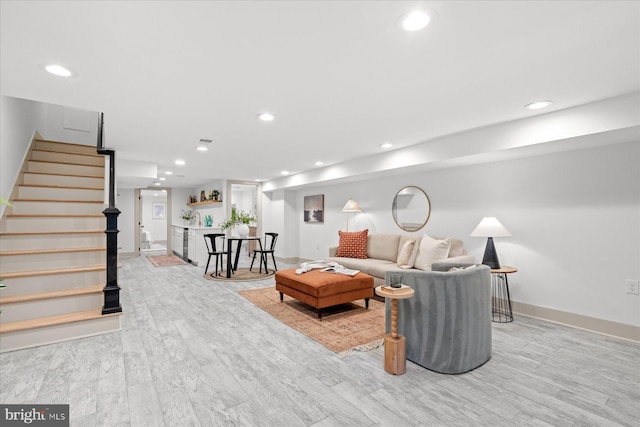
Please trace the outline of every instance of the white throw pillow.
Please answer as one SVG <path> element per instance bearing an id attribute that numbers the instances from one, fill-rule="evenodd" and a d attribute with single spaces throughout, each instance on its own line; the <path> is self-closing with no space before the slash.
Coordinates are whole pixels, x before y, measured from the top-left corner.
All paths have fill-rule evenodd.
<path id="1" fill-rule="evenodd" d="M 415 240 L 407 240 L 404 244 L 399 254 L 397 259 L 397 263 L 399 268 L 407 269 L 412 268 L 412 264 L 411 266 L 410 263 L 414 249 L 415 244 Z"/>
<path id="2" fill-rule="evenodd" d="M 443 240 L 436 240 L 425 234 L 424 234 L 415 260 L 414 267 L 423 270 L 430 270 L 433 263 L 447 259 L 451 245 L 450 237 Z"/>

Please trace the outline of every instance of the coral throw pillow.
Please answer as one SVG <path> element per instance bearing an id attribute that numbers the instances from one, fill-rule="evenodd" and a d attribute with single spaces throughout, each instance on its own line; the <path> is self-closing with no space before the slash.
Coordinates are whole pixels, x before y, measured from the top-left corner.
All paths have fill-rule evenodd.
<path id="1" fill-rule="evenodd" d="M 339 231 L 339 244 L 336 255 L 337 257 L 360 258 L 368 258 L 367 253 L 367 246 L 368 228 L 362 231 L 352 232 L 347 232 Z"/>

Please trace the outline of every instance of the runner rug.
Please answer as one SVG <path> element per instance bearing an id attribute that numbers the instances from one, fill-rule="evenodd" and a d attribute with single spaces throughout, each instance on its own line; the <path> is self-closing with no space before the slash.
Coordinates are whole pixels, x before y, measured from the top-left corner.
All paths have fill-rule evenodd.
<path id="1" fill-rule="evenodd" d="M 147 258 L 155 267 L 173 266 L 187 264 L 184 260 L 174 255 L 161 255 L 157 256 L 148 256 Z"/>
<path id="2" fill-rule="evenodd" d="M 385 303 L 370 299 L 369 304 L 369 309 L 366 309 L 364 300 L 359 300 L 349 303 L 323 309 L 322 321 L 318 319 L 314 308 L 285 295 L 284 302 L 280 302 L 279 293 L 274 287 L 239 291 L 239 293 L 257 306 L 282 322 L 321 344 L 327 348 L 343 356 L 352 351 L 367 351 L 381 346 L 385 330 Z"/>

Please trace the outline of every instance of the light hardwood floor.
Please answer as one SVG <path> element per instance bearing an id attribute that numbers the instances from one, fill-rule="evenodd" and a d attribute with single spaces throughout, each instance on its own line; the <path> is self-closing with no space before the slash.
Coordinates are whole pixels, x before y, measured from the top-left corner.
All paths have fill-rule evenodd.
<path id="1" fill-rule="evenodd" d="M 467 374 L 452 376 L 434 373 L 408 362 L 406 375 L 396 377 L 383 372 L 383 348 L 367 352 L 356 352 L 342 358 L 261 311 L 238 294 L 239 290 L 273 285 L 273 279 L 260 282 L 220 283 L 202 279 L 202 268 L 189 265 L 156 268 L 144 257 L 123 260 L 120 275 L 123 329 L 119 332 L 0 355 L 0 403 L 69 403 L 72 426 L 210 426 L 223 425 L 256 426 L 438 426 L 527 425 L 580 426 L 638 425 L 640 418 L 640 345 L 519 316 L 510 324 L 493 324 L 493 357 L 487 364 Z"/>

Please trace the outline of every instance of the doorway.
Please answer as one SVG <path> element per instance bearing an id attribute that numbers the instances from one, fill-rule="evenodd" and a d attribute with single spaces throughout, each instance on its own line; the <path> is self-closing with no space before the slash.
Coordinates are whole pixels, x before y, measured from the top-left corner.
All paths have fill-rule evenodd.
<path id="1" fill-rule="evenodd" d="M 138 189 L 137 205 L 138 205 L 136 245 L 139 254 L 145 255 L 156 254 L 167 254 L 168 250 L 170 215 L 170 192 L 166 189 Z"/>

